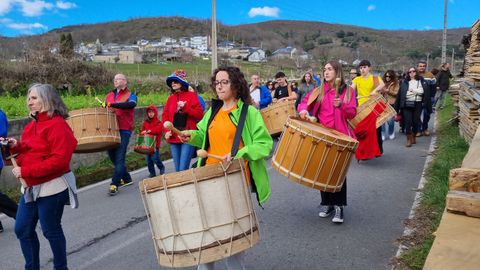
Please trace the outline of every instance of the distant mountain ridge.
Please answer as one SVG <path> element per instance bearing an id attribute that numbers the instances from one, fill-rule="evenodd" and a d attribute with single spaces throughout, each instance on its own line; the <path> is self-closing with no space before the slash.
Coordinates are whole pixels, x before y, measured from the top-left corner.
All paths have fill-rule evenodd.
<path id="1" fill-rule="evenodd" d="M 232 26 L 219 24 L 218 40 L 229 40 L 245 46 L 257 46 L 272 51 L 282 47 L 291 46 L 307 51 L 318 59 L 337 58 L 351 61 L 357 58 L 375 58 L 377 62 L 390 62 L 400 57 L 425 58 L 428 53 L 432 56 L 437 56 L 441 44 L 442 30 L 427 30 L 423 31 L 409 30 L 379 30 L 357 26 L 308 21 L 274 20 L 265 22 Z M 166 36 L 177 38 L 198 35 L 209 35 L 211 24 L 210 20 L 178 17 L 157 17 L 153 18 L 137 18 L 124 21 L 115 21 L 103 23 L 68 26 L 52 30 L 42 35 L 12 38 L 0 37 L 0 57 L 18 56 L 22 54 L 23 47 L 43 41 L 55 44 L 59 39 L 60 33 L 71 32 L 75 43 L 84 42 L 93 42 L 98 38 L 102 42 L 133 43 L 140 39 L 154 40 Z M 463 49 L 459 46 L 463 35 L 468 34 L 469 28 L 448 29 L 447 41 L 461 54 Z"/>

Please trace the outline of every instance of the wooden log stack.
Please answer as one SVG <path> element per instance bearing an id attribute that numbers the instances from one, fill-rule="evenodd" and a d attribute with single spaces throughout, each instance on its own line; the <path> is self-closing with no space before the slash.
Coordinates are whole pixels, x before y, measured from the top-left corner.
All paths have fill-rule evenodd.
<path id="1" fill-rule="evenodd" d="M 465 80 L 460 83 L 458 91 L 458 108 L 460 133 L 470 144 L 480 123 L 480 20 L 477 20 L 471 29 L 471 36 L 470 45 L 466 52 L 465 61 L 465 68 L 464 72 L 465 76 Z"/>
<path id="2" fill-rule="evenodd" d="M 462 214 L 474 217 L 480 217 L 480 129 L 478 129 L 473 139 L 469 149 L 462 163 L 462 167 L 450 170 L 449 181 L 449 191 L 446 200 L 446 209 L 448 212 Z"/>

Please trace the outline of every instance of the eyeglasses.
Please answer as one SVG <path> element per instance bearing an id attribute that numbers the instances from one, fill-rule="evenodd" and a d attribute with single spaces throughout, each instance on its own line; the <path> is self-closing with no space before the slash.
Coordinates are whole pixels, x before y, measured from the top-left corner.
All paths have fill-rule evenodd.
<path id="1" fill-rule="evenodd" d="M 391 78 L 391 76 L 389 75 L 385 75 L 385 78 Z"/>
<path id="2" fill-rule="evenodd" d="M 216 87 L 221 84 L 221 85 L 225 86 L 231 83 L 230 82 L 230 81 L 225 79 L 220 81 L 215 81 L 214 80 L 213 85 Z"/>
<path id="3" fill-rule="evenodd" d="M 412 70 L 408 71 L 408 73 L 416 73 L 416 71 L 415 70 Z"/>

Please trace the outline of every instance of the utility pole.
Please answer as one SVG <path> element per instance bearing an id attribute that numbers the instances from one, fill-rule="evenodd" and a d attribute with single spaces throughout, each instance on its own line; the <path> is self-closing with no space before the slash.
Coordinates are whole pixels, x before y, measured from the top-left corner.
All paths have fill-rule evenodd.
<path id="1" fill-rule="evenodd" d="M 444 25 L 442 43 L 442 53 L 441 58 L 442 64 L 445 63 L 446 63 L 446 54 L 447 36 L 447 14 L 448 0 L 444 0 Z"/>
<path id="2" fill-rule="evenodd" d="M 455 52 L 454 48 L 452 48 L 452 52 L 451 65 L 451 72 L 454 73 L 454 62 Z"/>
<path id="3" fill-rule="evenodd" d="M 218 67 L 217 52 L 217 34 L 216 15 L 216 0 L 212 0 L 212 42 L 211 46 L 212 58 L 211 56 L 212 62 L 212 73 Z"/>

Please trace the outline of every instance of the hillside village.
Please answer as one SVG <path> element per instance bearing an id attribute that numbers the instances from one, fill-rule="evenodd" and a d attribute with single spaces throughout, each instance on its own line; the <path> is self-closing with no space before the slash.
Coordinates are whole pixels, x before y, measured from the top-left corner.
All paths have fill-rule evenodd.
<path id="1" fill-rule="evenodd" d="M 211 40 L 209 36 L 195 36 L 191 37 L 184 37 L 177 39 L 170 37 L 163 37 L 159 40 L 155 40 L 139 39 L 136 44 L 118 43 L 107 43 L 103 44 L 99 39 L 93 43 L 86 43 L 82 42 L 75 47 L 75 52 L 85 60 L 102 63 L 122 63 L 126 64 L 141 63 L 161 63 L 165 61 L 188 61 L 193 57 L 197 57 L 207 59 L 211 56 Z M 274 59 L 293 58 L 306 60 L 313 57 L 299 49 L 290 46 L 281 48 L 271 52 L 262 48 L 242 46 L 230 41 L 221 41 L 218 45 L 219 58 L 236 59 L 252 62 L 266 62 L 269 58 Z"/>

